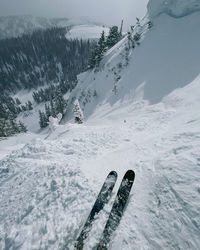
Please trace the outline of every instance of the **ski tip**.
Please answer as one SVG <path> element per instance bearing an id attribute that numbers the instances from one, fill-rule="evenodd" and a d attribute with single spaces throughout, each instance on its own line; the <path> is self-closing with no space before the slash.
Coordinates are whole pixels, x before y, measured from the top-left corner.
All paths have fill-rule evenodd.
<path id="1" fill-rule="evenodd" d="M 109 176 L 112 176 L 117 177 L 117 172 L 115 171 L 111 171 L 109 174 Z"/>
<path id="2" fill-rule="evenodd" d="M 132 170 L 128 170 L 125 175 L 124 178 L 124 179 L 128 179 L 130 181 L 134 181 L 135 177 L 135 172 Z"/>

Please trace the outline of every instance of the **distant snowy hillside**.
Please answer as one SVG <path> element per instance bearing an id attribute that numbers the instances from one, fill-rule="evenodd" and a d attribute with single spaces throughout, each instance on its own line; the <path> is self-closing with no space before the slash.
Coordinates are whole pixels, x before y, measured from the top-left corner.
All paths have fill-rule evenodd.
<path id="1" fill-rule="evenodd" d="M 53 27 L 66 27 L 69 29 L 74 26 L 79 25 L 88 25 L 101 26 L 101 24 L 99 24 L 86 18 L 52 18 L 36 17 L 27 15 L 25 16 L 5 16 L 0 17 L 0 39 L 8 38 L 13 37 L 17 37 L 23 34 L 31 33 L 32 32 L 37 29 L 45 29 Z"/>
<path id="2" fill-rule="evenodd" d="M 66 34 L 66 38 L 69 39 L 85 39 L 83 40 L 92 39 L 99 39 L 101 35 L 102 31 L 104 31 L 106 36 L 107 34 L 108 36 L 109 31 L 110 30 L 106 27 L 94 25 L 79 25 L 72 27 L 68 33 Z"/>
<path id="3" fill-rule="evenodd" d="M 21 35 L 25 33 L 29 33 L 35 30 L 36 29 L 43 29 L 52 27 L 52 25 L 54 25 L 49 19 L 40 17 L 26 16 L 8 16 L 4 17 L 0 17 L 0 39 L 8 38 L 12 37 L 16 37 Z"/>

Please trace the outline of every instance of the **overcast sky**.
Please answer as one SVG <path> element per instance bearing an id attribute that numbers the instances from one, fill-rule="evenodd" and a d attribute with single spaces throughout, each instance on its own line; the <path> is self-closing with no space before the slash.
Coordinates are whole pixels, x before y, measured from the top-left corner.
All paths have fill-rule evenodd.
<path id="1" fill-rule="evenodd" d="M 123 18 L 126 26 L 135 23 L 135 17 L 142 17 L 146 12 L 146 7 L 148 0 L 0 0 L 0 16 L 12 15 L 31 14 L 35 16 L 54 17 L 80 17 L 86 16 L 92 18 L 93 20 L 102 22 L 106 24 L 119 24 Z"/>

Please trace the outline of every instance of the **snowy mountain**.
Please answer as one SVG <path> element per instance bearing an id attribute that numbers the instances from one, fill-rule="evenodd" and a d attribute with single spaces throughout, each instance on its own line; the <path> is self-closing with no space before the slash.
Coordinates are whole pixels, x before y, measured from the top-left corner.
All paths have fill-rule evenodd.
<path id="1" fill-rule="evenodd" d="M 22 36 L 20 35 L 25 34 L 31 33 L 36 30 L 39 29 L 45 29 L 55 27 L 65 27 L 69 29 L 69 31 L 72 27 L 82 25 L 88 25 L 96 27 L 96 26 L 99 28 L 103 26 L 102 24 L 92 21 L 87 18 L 52 18 L 36 17 L 27 15 L 25 16 L 10 16 L 0 17 L 0 39 Z"/>
<path id="2" fill-rule="evenodd" d="M 92 249 L 98 242 L 109 214 L 117 189 L 126 170 L 131 169 L 135 171 L 135 180 L 127 208 L 119 226 L 113 235 L 108 249 L 116 250 L 153 249 L 199 249 L 200 244 L 199 235 L 200 222 L 199 217 L 199 206 L 200 186 L 199 181 L 200 153 L 200 49 L 200 22 L 199 1 L 163 1 L 149 0 L 147 16 L 135 26 L 130 36 L 125 37 L 106 53 L 98 68 L 80 74 L 77 86 L 69 96 L 69 105 L 77 98 L 83 110 L 85 120 L 83 124 L 75 124 L 70 118 L 70 112 L 66 113 L 65 120 L 61 125 L 56 124 L 38 134 L 31 132 L 0 141 L 1 158 L 0 163 L 0 249 L 72 249 L 107 174 L 112 170 L 118 171 L 118 180 L 110 201 L 96 219 L 92 230 L 85 244 L 85 249 Z M 29 124 L 36 118 L 29 116 Z M 135 38 L 134 47 L 132 38 Z"/>

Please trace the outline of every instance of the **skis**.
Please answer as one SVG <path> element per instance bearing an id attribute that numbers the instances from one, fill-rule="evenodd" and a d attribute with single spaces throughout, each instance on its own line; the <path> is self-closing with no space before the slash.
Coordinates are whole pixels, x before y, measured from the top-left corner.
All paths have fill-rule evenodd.
<path id="1" fill-rule="evenodd" d="M 123 178 L 117 194 L 109 217 L 105 227 L 101 238 L 99 243 L 97 247 L 97 250 L 106 250 L 110 240 L 112 234 L 116 229 L 119 224 L 124 211 L 125 210 L 129 195 L 130 192 L 135 178 L 135 174 L 132 170 L 128 170 L 130 171 L 127 171 Z"/>
<path id="2" fill-rule="evenodd" d="M 106 224 L 101 238 L 97 247 L 96 246 L 97 250 L 107 250 L 108 245 L 110 241 L 111 236 L 118 226 L 125 210 L 128 200 L 131 189 L 135 178 L 135 174 L 133 170 L 128 170 L 124 176 L 121 183 L 114 202 L 108 219 Z M 108 202 L 115 184 L 117 179 L 117 173 L 113 170 L 107 177 L 99 193 L 95 203 L 82 230 L 76 242 L 75 249 L 82 250 L 84 246 L 84 241 L 87 237 L 92 226 L 94 219 L 95 215 L 99 213 L 103 209 L 104 205 Z"/>
<path id="3" fill-rule="evenodd" d="M 76 242 L 75 249 L 79 250 L 83 249 L 84 243 L 84 241 L 87 237 L 92 226 L 92 223 L 94 220 L 95 215 L 99 213 L 103 208 L 106 203 L 108 202 L 115 184 L 117 179 L 117 174 L 115 171 L 111 171 L 107 177 L 100 191 L 91 211 L 79 236 Z"/>

